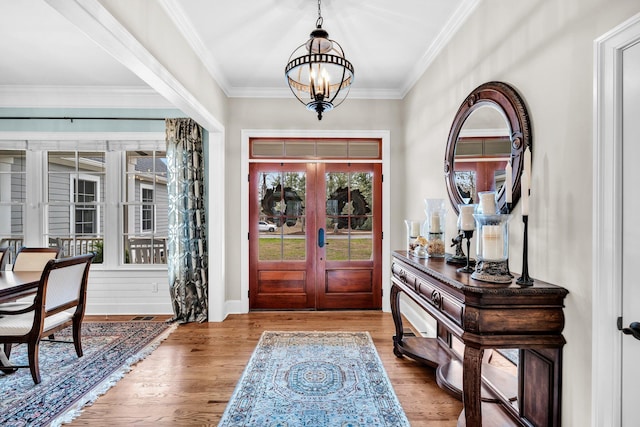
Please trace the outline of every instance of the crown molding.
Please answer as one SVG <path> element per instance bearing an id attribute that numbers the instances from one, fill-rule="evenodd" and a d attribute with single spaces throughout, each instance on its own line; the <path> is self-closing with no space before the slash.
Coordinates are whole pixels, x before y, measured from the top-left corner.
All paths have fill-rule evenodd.
<path id="1" fill-rule="evenodd" d="M 211 76 L 215 80 L 226 95 L 231 98 L 287 98 L 291 97 L 290 89 L 283 87 L 233 87 L 225 76 L 217 62 L 213 57 L 192 26 L 183 8 L 178 0 L 159 0 L 160 4 L 165 10 L 176 26 L 181 32 L 193 50 L 200 59 Z M 406 83 L 401 87 L 393 89 L 363 88 L 352 88 L 348 98 L 358 99 L 403 99 L 454 35 L 460 28 L 482 0 L 464 0 L 431 45 L 407 77 Z"/>
<path id="2" fill-rule="evenodd" d="M 0 85 L 0 107 L 13 108 L 146 108 L 154 109 L 159 108 L 176 108 L 154 90 L 148 87 L 138 86 L 57 86 L 35 85 L 31 86 L 21 85 Z"/>
<path id="3" fill-rule="evenodd" d="M 205 67 L 211 76 L 216 82 L 227 96 L 230 97 L 230 90 L 231 86 L 228 80 L 225 76 L 217 62 L 212 56 L 202 40 L 194 29 L 183 8 L 178 0 L 159 0 L 159 3 L 165 11 L 167 15 L 174 23 Z"/>
<path id="4" fill-rule="evenodd" d="M 435 59 L 458 31 L 481 2 L 483 0 L 464 0 L 446 24 L 442 30 L 427 50 L 407 77 L 406 84 L 401 91 L 401 98 L 404 98 L 426 71 Z"/>

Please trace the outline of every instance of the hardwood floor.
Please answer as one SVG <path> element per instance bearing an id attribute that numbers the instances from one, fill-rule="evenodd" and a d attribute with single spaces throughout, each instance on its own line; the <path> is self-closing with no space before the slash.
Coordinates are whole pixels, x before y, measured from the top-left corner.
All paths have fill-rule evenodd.
<path id="1" fill-rule="evenodd" d="M 433 370 L 406 358 L 398 358 L 393 354 L 392 337 L 395 333 L 391 314 L 377 311 L 301 312 L 254 312 L 242 315 L 231 315 L 224 322 L 180 325 L 159 347 L 90 407 L 86 407 L 80 417 L 72 422 L 73 426 L 99 425 L 122 426 L 138 425 L 149 426 L 208 426 L 217 424 L 262 332 L 266 330 L 322 330 L 369 331 L 396 393 L 412 426 L 446 427 L 455 426 L 463 404 L 437 386 Z M 105 317 L 87 316 L 86 321 L 97 320 L 104 321 Z M 122 316 L 109 316 L 107 320 L 123 320 Z"/>

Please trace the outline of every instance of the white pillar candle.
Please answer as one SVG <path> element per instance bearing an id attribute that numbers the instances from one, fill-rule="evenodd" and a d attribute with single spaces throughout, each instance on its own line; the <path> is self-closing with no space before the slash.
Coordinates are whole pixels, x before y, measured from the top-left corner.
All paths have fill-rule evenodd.
<path id="1" fill-rule="evenodd" d="M 479 194 L 480 198 L 480 205 L 482 214 L 487 215 L 492 215 L 496 213 L 495 194 L 494 192 L 488 192 Z"/>
<path id="2" fill-rule="evenodd" d="M 505 168 L 505 182 L 504 186 L 505 190 L 505 199 L 506 203 L 512 203 L 512 168 L 510 160 L 507 164 Z"/>
<path id="3" fill-rule="evenodd" d="M 503 230 L 501 226 L 491 225 L 486 225 L 482 227 L 482 251 L 483 259 L 488 260 L 501 260 L 503 256 L 504 241 Z"/>
<path id="4" fill-rule="evenodd" d="M 529 180 L 530 178 L 526 170 L 524 170 L 522 175 L 521 184 L 521 190 L 522 194 L 521 195 L 522 205 L 521 209 L 523 217 L 529 215 Z"/>
<path id="5" fill-rule="evenodd" d="M 431 214 L 430 223 L 430 232 L 435 233 L 439 232 L 441 231 L 441 227 L 440 216 L 439 212 L 434 212 Z"/>
<path id="6" fill-rule="evenodd" d="M 473 216 L 475 209 L 475 205 L 464 205 L 460 207 L 460 227 L 462 231 L 470 231 L 475 229 L 475 221 Z"/>
<path id="7" fill-rule="evenodd" d="M 411 237 L 416 237 L 420 235 L 420 222 L 416 221 L 412 221 L 411 224 Z"/>
<path id="8" fill-rule="evenodd" d="M 529 180 L 531 179 L 531 152 L 529 147 L 527 147 L 524 153 L 524 172 L 526 172 L 529 178 Z M 524 188 L 527 189 L 531 188 L 528 186 Z M 530 185 L 530 181 L 528 183 L 528 185 Z"/>

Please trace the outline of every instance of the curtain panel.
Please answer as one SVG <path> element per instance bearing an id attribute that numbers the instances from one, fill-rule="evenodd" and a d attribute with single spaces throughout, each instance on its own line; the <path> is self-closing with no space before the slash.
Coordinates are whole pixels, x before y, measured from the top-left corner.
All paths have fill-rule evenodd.
<path id="1" fill-rule="evenodd" d="M 206 232 L 204 190 L 204 164 L 202 134 L 202 129 L 193 119 L 174 118 L 166 120 L 166 132 L 168 172 L 167 183 L 169 199 L 168 228 L 168 269 L 170 292 L 174 314 L 172 321 L 182 323 L 207 321 L 208 315 L 208 289 L 207 266 L 208 262 Z"/>

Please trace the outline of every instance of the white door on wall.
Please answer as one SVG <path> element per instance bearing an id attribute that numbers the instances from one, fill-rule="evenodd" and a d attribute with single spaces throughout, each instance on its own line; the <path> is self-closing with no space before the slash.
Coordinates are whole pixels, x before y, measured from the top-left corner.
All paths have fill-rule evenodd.
<path id="1" fill-rule="evenodd" d="M 640 93 L 640 42 L 622 51 L 622 58 L 622 140 L 623 178 L 622 191 L 623 196 L 622 205 L 623 213 L 622 224 L 622 327 L 626 328 L 627 333 L 632 332 L 632 326 L 637 326 L 638 340 L 632 335 L 625 335 L 622 339 L 622 427 L 638 426 L 638 396 L 640 396 L 640 272 L 637 267 L 640 256 L 640 178 L 638 174 L 638 165 L 640 161 Z M 637 325 L 631 324 L 638 321 Z"/>

